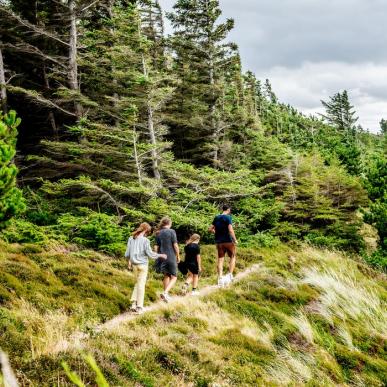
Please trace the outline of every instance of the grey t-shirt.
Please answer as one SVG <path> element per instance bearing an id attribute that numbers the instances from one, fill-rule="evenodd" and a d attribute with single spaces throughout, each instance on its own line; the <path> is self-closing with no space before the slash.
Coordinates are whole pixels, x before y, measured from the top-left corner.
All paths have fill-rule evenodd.
<path id="1" fill-rule="evenodd" d="M 159 253 L 162 254 L 166 254 L 168 258 L 166 259 L 176 261 L 176 254 L 173 245 L 175 243 L 177 243 L 177 238 L 175 230 L 171 229 L 163 229 L 157 234 L 156 238 L 156 242 L 159 249 Z"/>
<path id="2" fill-rule="evenodd" d="M 176 254 L 173 245 L 175 243 L 177 243 L 177 239 L 176 232 L 171 229 L 163 229 L 156 235 L 156 242 L 159 249 L 159 253 L 168 255 L 166 260 L 158 260 L 156 266 L 159 271 L 165 274 L 170 275 L 177 276 L 177 267 Z"/>

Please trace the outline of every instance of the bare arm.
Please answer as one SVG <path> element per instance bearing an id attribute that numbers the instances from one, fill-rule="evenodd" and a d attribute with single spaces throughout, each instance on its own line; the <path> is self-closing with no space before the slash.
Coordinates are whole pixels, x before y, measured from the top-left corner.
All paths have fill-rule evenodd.
<path id="1" fill-rule="evenodd" d="M 180 262 L 180 252 L 178 243 L 173 243 L 173 247 L 176 254 L 177 262 Z"/>
<path id="2" fill-rule="evenodd" d="M 165 254 L 158 254 L 158 252 L 153 252 L 151 248 L 149 240 L 147 240 L 145 246 L 145 253 L 148 257 L 152 259 L 163 258 L 164 258 L 165 260 L 166 256 Z"/>
<path id="3" fill-rule="evenodd" d="M 215 233 L 215 226 L 213 225 L 211 225 L 208 230 L 210 233 Z"/>
<path id="4" fill-rule="evenodd" d="M 234 230 L 232 224 L 229 224 L 228 227 L 229 232 L 235 244 L 238 244 L 238 242 L 236 238 Z"/>
<path id="5" fill-rule="evenodd" d="M 197 259 L 199 270 L 200 271 L 202 271 L 201 260 L 201 255 L 199 254 L 197 255 Z"/>

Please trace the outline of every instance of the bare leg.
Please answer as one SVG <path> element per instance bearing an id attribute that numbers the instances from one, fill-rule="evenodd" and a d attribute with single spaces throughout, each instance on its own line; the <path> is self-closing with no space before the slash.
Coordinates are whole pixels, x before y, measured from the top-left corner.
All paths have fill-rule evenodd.
<path id="1" fill-rule="evenodd" d="M 236 262 L 236 258 L 235 253 L 230 259 L 229 269 L 229 273 L 233 274 L 233 273 L 235 269 Z"/>
<path id="2" fill-rule="evenodd" d="M 223 274 L 224 257 L 220 257 L 222 258 L 218 258 L 217 264 L 217 268 L 218 278 L 221 278 Z"/>
<path id="3" fill-rule="evenodd" d="M 193 288 L 196 289 L 198 285 L 199 276 L 195 274 L 194 276 L 193 274 Z"/>
<path id="4" fill-rule="evenodd" d="M 185 283 L 187 284 L 191 284 L 193 281 L 193 275 L 190 273 L 188 273 Z"/>
<path id="5" fill-rule="evenodd" d="M 164 288 L 165 293 L 168 293 L 172 288 L 175 285 L 177 278 L 176 276 L 170 276 L 169 278 L 169 282 L 166 288 Z"/>
<path id="6" fill-rule="evenodd" d="M 164 276 L 163 281 L 163 287 L 165 292 L 168 291 L 166 290 L 170 282 L 170 279 L 172 279 L 168 276 Z"/>

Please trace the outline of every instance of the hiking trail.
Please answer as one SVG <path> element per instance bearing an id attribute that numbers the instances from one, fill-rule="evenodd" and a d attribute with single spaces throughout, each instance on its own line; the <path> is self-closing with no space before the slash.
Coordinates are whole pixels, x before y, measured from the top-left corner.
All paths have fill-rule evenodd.
<path id="1" fill-rule="evenodd" d="M 161 300 L 149 306 L 144 308 L 144 312 L 141 314 L 137 314 L 130 312 L 126 312 L 116 316 L 102 324 L 97 325 L 93 330 L 92 333 L 98 333 L 107 332 L 115 329 L 121 325 L 134 320 L 152 312 L 161 310 L 171 305 L 177 304 L 188 297 L 200 298 L 217 291 L 221 291 L 223 290 L 216 285 L 208 285 L 201 289 L 198 295 L 194 296 L 187 295 L 183 296 L 173 296 L 170 302 L 166 303 Z M 54 348 L 55 353 L 63 352 L 74 349 L 82 349 L 84 341 L 91 337 L 91 334 L 78 331 L 72 334 L 68 340 L 62 340 L 57 343 Z M 236 274 L 232 283 L 225 288 L 229 287 L 233 284 L 242 280 L 251 274 L 257 271 L 263 264 L 255 264 L 237 274 Z"/>

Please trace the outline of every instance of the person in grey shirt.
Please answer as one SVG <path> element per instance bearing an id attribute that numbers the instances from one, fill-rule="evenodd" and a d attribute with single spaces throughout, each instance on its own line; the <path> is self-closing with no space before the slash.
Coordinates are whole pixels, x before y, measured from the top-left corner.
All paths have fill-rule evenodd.
<path id="1" fill-rule="evenodd" d="M 148 271 L 148 262 L 149 258 L 154 259 L 167 259 L 167 254 L 159 254 L 152 251 L 149 240 L 145 237 L 151 232 L 151 226 L 147 223 L 142 223 L 132 235 L 128 241 L 125 257 L 129 258 L 128 265 L 129 270 L 133 270 L 136 282 L 132 293 L 131 300 L 132 304 L 131 311 L 140 314 L 143 312 L 145 289 Z"/>
<path id="2" fill-rule="evenodd" d="M 169 292 L 175 284 L 177 279 L 177 265 L 180 261 L 180 253 L 176 234 L 175 230 L 171 229 L 172 225 L 171 219 L 167 217 L 164 217 L 159 224 L 157 233 L 156 234 L 156 251 L 167 255 L 167 260 L 156 260 L 156 270 L 164 274 L 163 283 L 164 291 L 161 295 L 161 297 L 165 302 L 169 302 L 170 300 Z"/>

